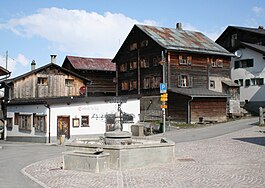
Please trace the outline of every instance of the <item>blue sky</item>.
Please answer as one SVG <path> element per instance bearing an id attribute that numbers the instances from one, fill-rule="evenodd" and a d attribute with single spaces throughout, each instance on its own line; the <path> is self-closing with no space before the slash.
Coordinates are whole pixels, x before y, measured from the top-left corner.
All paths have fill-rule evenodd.
<path id="1" fill-rule="evenodd" d="M 177 22 L 182 22 L 183 29 L 199 31 L 214 40 L 222 33 L 227 26 L 232 25 L 250 27 L 257 27 L 260 25 L 265 25 L 265 0 L 187 0 L 183 1 L 175 0 L 136 0 L 132 1 L 118 0 L 22 0 L 2 0 L 0 8 L 0 65 L 5 67 L 5 57 L 7 49 L 9 54 L 8 64 L 8 68 L 12 73 L 12 77 L 25 73 L 30 71 L 30 64 L 32 60 L 36 61 L 38 67 L 42 66 L 50 62 L 50 54 L 57 54 L 57 63 L 61 65 L 66 55 L 73 55 L 87 57 L 98 57 L 113 58 L 134 24 L 141 24 L 154 25 L 174 28 Z"/>

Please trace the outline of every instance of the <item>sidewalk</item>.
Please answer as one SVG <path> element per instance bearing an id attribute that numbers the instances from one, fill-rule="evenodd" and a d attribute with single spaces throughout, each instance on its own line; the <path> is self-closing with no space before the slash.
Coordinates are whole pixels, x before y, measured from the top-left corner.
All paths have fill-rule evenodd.
<path id="1" fill-rule="evenodd" d="M 252 187 L 261 188 L 265 187 L 265 134 L 261 131 L 265 131 L 265 127 L 259 127 L 256 126 L 221 136 L 197 141 L 178 143 L 176 145 L 176 158 L 174 163 L 150 168 L 143 168 L 121 171 L 116 171 L 112 170 L 102 173 L 93 173 L 62 170 L 62 157 L 45 160 L 29 165 L 22 170 L 23 173 L 44 187 L 76 187 L 80 188 L 85 187 L 113 187 L 122 188 L 141 187 L 146 188 L 150 187 L 154 188 L 167 187 L 189 187 Z"/>

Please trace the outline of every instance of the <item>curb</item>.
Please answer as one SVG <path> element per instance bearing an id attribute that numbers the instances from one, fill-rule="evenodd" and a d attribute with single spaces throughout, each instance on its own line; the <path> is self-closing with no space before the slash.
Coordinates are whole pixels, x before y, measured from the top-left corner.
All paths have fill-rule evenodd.
<path id="1" fill-rule="evenodd" d="M 51 188 L 44 183 L 35 178 L 28 173 L 26 171 L 27 168 L 40 162 L 41 161 L 37 162 L 36 162 L 27 166 L 22 169 L 21 170 L 20 172 L 25 176 L 26 176 L 30 179 L 44 188 Z"/>

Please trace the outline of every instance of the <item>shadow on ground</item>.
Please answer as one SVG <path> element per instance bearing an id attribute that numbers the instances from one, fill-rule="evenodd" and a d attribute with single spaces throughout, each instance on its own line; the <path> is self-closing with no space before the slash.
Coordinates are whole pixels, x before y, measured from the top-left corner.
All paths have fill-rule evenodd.
<path id="1" fill-rule="evenodd" d="M 237 140 L 250 143 L 259 145 L 264 146 L 265 146 L 265 137 L 248 137 L 246 138 L 234 138 L 232 139 Z"/>

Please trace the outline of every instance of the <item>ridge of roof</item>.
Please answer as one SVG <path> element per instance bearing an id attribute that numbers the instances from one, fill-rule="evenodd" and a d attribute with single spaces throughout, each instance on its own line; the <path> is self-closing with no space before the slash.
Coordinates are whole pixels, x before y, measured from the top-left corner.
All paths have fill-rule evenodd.
<path id="1" fill-rule="evenodd" d="M 180 30 L 173 28 L 169 28 L 157 26 L 153 26 L 137 24 L 135 26 L 137 27 L 150 37 L 155 41 L 161 46 L 166 49 L 170 50 L 185 51 L 201 53 L 212 54 L 222 55 L 229 56 L 234 56 L 224 48 L 200 32 L 196 31 L 184 30 Z"/>
<path id="2" fill-rule="evenodd" d="M 106 58 L 93 58 L 74 56 L 66 56 L 66 60 L 67 58 L 71 64 L 75 69 L 90 70 L 107 71 L 116 71 L 116 66 L 112 61 L 112 59 Z"/>

